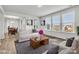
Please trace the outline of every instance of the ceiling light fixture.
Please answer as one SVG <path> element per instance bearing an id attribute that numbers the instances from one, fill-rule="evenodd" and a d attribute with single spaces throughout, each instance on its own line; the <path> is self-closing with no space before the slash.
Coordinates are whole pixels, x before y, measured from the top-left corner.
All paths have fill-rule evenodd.
<path id="1" fill-rule="evenodd" d="M 41 8 L 43 6 L 41 5 L 37 5 L 37 7 Z"/>

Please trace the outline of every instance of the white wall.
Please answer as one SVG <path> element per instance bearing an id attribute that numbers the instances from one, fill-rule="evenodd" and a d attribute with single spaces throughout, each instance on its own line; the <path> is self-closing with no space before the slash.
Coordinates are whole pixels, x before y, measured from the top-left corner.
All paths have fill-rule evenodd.
<path id="1" fill-rule="evenodd" d="M 4 11 L 3 13 L 4 9 L 3 11 L 2 6 L 0 6 L 0 39 L 4 39 Z"/>
<path id="2" fill-rule="evenodd" d="M 75 21 L 76 19 L 75 23 L 75 29 L 78 29 L 76 27 L 79 26 L 79 6 L 75 7 Z"/>

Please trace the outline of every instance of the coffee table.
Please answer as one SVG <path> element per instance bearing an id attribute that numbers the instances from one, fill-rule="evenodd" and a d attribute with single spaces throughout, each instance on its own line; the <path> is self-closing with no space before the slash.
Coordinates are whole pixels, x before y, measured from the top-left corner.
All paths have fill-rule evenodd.
<path id="1" fill-rule="evenodd" d="M 30 41 L 30 46 L 33 48 L 37 48 L 43 45 L 45 45 L 49 43 L 49 41 L 48 37 L 43 36 L 42 38 L 36 37 L 31 38 Z"/>

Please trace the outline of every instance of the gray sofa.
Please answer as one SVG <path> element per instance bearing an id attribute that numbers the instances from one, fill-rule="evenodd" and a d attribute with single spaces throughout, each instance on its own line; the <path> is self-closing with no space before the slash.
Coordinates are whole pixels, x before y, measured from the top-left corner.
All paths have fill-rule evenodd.
<path id="1" fill-rule="evenodd" d="M 71 49 L 67 49 L 60 47 L 58 51 L 58 54 L 75 54 L 75 52 Z M 47 50 L 42 54 L 47 54 L 48 50 Z M 54 52 L 54 54 L 55 54 L 55 53 Z"/>
<path id="2" fill-rule="evenodd" d="M 61 47 L 59 47 L 58 54 L 74 54 L 75 52 L 71 49 L 70 48 L 68 49 Z M 42 54 L 47 54 L 48 50 L 47 50 Z M 52 54 L 56 54 L 58 53 L 54 53 Z M 53 49 L 53 51 L 54 51 L 54 50 Z"/>
<path id="3" fill-rule="evenodd" d="M 59 47 L 58 54 L 77 54 L 79 49 L 78 50 L 79 46 L 79 38 L 75 38 L 75 40 L 73 42 L 71 47 L 67 47 L 66 45 L 66 41 L 64 41 L 59 44 L 58 45 Z M 46 50 L 43 54 L 48 54 L 46 53 L 50 50 Z M 52 53 L 54 51 L 52 48 Z M 57 46 L 57 44 L 55 45 Z"/>

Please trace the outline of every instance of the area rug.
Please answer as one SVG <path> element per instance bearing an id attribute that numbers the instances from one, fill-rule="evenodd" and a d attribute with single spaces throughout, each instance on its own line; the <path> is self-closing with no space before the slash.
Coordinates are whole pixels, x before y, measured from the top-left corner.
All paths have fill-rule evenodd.
<path id="1" fill-rule="evenodd" d="M 55 39 L 49 39 L 49 44 L 41 46 L 41 47 L 34 49 L 31 47 L 30 46 L 30 41 L 19 42 L 18 44 L 16 41 L 16 46 L 17 54 L 42 54 L 43 53 L 47 50 L 51 48 L 56 44 L 53 43 L 57 43 L 58 44 L 62 42 L 61 40 L 57 39 L 53 38 Z"/>
<path id="2" fill-rule="evenodd" d="M 52 47 L 52 44 L 48 44 L 35 49 L 34 49 L 31 47 L 30 47 L 29 43 L 30 45 L 30 41 L 26 41 L 28 42 L 24 42 L 16 43 L 16 46 L 17 54 L 40 54 L 44 53 L 44 52 Z"/>

